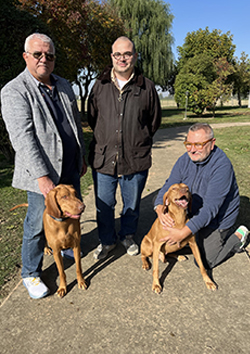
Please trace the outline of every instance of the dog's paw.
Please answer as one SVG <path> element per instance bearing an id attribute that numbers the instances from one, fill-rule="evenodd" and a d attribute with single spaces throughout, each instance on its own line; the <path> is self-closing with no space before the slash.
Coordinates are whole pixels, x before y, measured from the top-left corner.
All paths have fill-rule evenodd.
<path id="1" fill-rule="evenodd" d="M 166 258 L 164 253 L 163 252 L 159 252 L 159 259 L 162 263 L 166 263 Z"/>
<path id="2" fill-rule="evenodd" d="M 87 289 L 87 285 L 84 279 L 82 279 L 82 280 L 78 282 L 78 288 L 81 289 L 86 290 Z"/>
<path id="3" fill-rule="evenodd" d="M 147 270 L 149 270 L 151 268 L 150 264 L 143 264 L 142 267 L 142 269 Z"/>
<path id="4" fill-rule="evenodd" d="M 207 281 L 205 282 L 207 289 L 214 291 L 218 290 L 217 289 L 217 285 L 213 282 L 210 280 L 211 281 Z"/>
<path id="5" fill-rule="evenodd" d="M 178 255 L 177 257 L 177 261 L 181 262 L 184 261 L 189 260 L 187 259 L 189 258 L 184 255 Z"/>
<path id="6" fill-rule="evenodd" d="M 152 289 L 152 291 L 156 293 L 156 294 L 160 294 L 162 291 L 162 287 L 158 284 L 153 284 Z"/>
<path id="7" fill-rule="evenodd" d="M 51 249 L 49 247 L 45 246 L 44 249 L 44 255 L 52 255 L 53 253 Z"/>
<path id="8" fill-rule="evenodd" d="M 147 270 L 149 270 L 151 267 L 151 263 L 146 259 L 142 259 L 142 269 Z"/>
<path id="9" fill-rule="evenodd" d="M 63 298 L 65 296 L 67 292 L 66 288 L 65 288 L 61 287 L 63 288 L 58 288 L 57 293 L 56 293 L 58 297 Z"/>

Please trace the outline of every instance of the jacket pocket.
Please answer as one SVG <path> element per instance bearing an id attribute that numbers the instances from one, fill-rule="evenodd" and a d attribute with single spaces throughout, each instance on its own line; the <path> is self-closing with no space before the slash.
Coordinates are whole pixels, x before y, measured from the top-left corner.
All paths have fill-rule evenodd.
<path id="1" fill-rule="evenodd" d="M 100 145 L 93 142 L 90 145 L 89 164 L 95 169 L 97 169 L 101 168 L 104 164 L 105 157 L 106 145 Z"/>
<path id="2" fill-rule="evenodd" d="M 137 172 L 145 170 L 151 167 L 151 146 L 146 146 L 148 147 L 134 148 L 134 149 L 130 151 L 130 157 L 129 155 L 130 164 L 133 170 Z"/>

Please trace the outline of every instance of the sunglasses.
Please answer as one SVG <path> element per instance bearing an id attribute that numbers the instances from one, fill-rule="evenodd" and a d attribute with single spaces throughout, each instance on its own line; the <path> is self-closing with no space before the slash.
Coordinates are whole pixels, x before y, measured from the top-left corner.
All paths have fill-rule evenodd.
<path id="1" fill-rule="evenodd" d="M 25 52 L 31 54 L 36 60 L 40 60 L 44 55 L 46 59 L 47 60 L 51 62 L 53 62 L 55 59 L 56 58 L 54 54 L 50 53 L 35 52 L 31 53 L 32 52 Z"/>

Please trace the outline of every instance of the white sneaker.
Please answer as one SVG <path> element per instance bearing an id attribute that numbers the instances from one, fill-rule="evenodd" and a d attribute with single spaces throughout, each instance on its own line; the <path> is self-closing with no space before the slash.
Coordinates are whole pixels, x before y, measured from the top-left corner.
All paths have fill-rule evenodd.
<path id="1" fill-rule="evenodd" d="M 139 248 L 137 244 L 135 243 L 133 239 L 133 235 L 127 235 L 123 241 L 121 241 L 121 242 L 126 249 L 128 255 L 133 256 L 137 255 L 139 252 Z"/>
<path id="2" fill-rule="evenodd" d="M 245 226 L 241 225 L 236 231 L 236 232 L 240 233 L 241 237 L 241 243 L 240 250 L 242 250 L 246 245 L 248 241 L 248 237 L 249 231 Z"/>
<path id="3" fill-rule="evenodd" d="M 62 250 L 61 253 L 62 257 L 64 257 L 71 260 L 74 260 L 74 253 L 72 249 L 73 248 L 69 248 L 69 249 Z M 80 256 L 82 259 L 83 254 L 84 253 L 80 252 Z"/>
<path id="4" fill-rule="evenodd" d="M 26 288 L 28 291 L 31 298 L 35 299 L 39 299 L 44 297 L 49 294 L 50 291 L 49 290 L 45 284 L 44 284 L 40 278 L 41 277 L 28 277 L 23 279 L 23 283 Z"/>

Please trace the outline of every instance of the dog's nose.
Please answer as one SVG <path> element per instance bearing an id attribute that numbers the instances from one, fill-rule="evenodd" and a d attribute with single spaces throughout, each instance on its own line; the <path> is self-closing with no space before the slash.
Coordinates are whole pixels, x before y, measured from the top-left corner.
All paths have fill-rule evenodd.
<path id="1" fill-rule="evenodd" d="M 85 210 L 85 204 L 83 203 L 82 202 L 79 206 L 79 208 L 81 212 Z"/>

